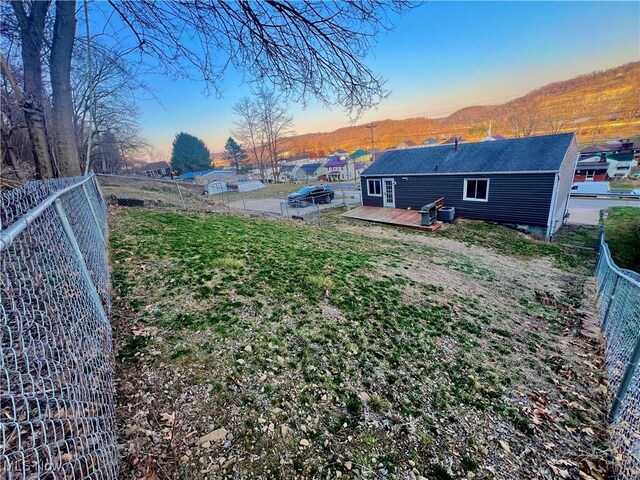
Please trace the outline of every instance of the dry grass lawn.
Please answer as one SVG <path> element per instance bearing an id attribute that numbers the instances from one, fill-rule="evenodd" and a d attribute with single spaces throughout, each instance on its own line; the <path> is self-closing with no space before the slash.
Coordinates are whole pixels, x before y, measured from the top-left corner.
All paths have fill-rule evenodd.
<path id="1" fill-rule="evenodd" d="M 326 216 L 329 225 L 314 227 L 278 220 L 247 219 L 224 215 L 113 209 L 111 213 L 111 255 L 113 270 L 122 479 L 329 478 L 451 479 L 607 478 L 609 470 L 604 418 L 608 398 L 603 383 L 598 339 L 583 335 L 589 305 L 581 303 L 592 294 L 592 252 L 547 245 L 499 227 L 461 223 L 438 235 L 403 231 Z"/>

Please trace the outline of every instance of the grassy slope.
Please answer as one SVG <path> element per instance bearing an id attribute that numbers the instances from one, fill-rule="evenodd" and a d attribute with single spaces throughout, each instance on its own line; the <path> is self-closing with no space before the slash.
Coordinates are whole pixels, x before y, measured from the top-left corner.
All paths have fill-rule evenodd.
<path id="1" fill-rule="evenodd" d="M 620 267 L 640 272 L 640 208 L 634 207 L 614 207 L 609 209 L 608 215 L 605 221 L 606 240 L 611 250 L 614 260 Z"/>
<path id="2" fill-rule="evenodd" d="M 251 478 L 321 477 L 338 474 L 408 478 L 412 469 L 433 479 L 449 479 L 472 471 L 481 478 L 528 478 L 550 474 L 550 463 L 570 458 L 583 468 L 585 459 L 599 464 L 602 397 L 592 387 L 599 376 L 594 351 L 572 333 L 578 321 L 574 308 L 581 295 L 580 287 L 551 290 L 551 279 L 540 279 L 540 291 L 529 288 L 531 279 L 547 275 L 549 266 L 523 271 L 518 283 L 507 279 L 497 265 L 481 264 L 464 254 L 414 243 L 410 239 L 390 240 L 343 232 L 331 227 L 319 229 L 284 222 L 249 220 L 232 217 L 119 210 L 113 221 L 111 238 L 114 288 L 116 295 L 115 324 L 119 378 L 121 435 L 129 443 L 121 478 L 137 478 L 154 470 L 169 478 L 200 478 L 224 470 Z M 542 255 L 575 269 L 586 268 L 577 257 L 560 254 L 556 247 L 520 239 L 504 251 L 517 257 Z M 478 224 L 461 226 L 459 232 L 447 231 L 471 243 L 491 238 L 505 242 L 507 232 Z M 229 433 L 224 440 L 199 445 L 198 437 L 223 426 Z M 516 257 L 505 262 L 526 268 Z"/>

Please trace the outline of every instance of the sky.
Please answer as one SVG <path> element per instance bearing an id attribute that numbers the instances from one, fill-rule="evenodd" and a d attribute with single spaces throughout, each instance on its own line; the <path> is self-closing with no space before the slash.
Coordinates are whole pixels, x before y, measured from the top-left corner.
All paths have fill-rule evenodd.
<path id="1" fill-rule="evenodd" d="M 396 29 L 380 36 L 367 63 L 387 80 L 387 87 L 393 92 L 376 109 L 367 112 L 356 123 L 392 118 L 396 119 L 420 116 L 443 117 L 464 106 L 504 102 L 551 82 L 567 79 L 582 74 L 640 60 L 640 2 L 430 2 L 395 19 Z M 222 83 L 222 97 L 208 96 L 202 83 L 186 80 L 174 81 L 162 75 L 148 75 L 146 80 L 158 98 L 140 100 L 142 134 L 155 148 L 155 156 L 168 158 L 174 136 L 182 130 L 204 139 L 211 151 L 221 151 L 233 128 L 234 117 L 232 106 L 251 91 L 238 73 L 231 71 Z M 306 109 L 297 103 L 287 106 L 294 117 L 296 134 L 327 131 L 350 125 L 349 115 L 339 107 L 328 108 L 311 101 Z"/>

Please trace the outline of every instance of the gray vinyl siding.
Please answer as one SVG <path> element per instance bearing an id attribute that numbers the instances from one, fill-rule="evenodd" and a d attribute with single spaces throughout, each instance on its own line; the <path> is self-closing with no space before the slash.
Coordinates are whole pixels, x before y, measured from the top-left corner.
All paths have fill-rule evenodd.
<path id="1" fill-rule="evenodd" d="M 369 176 L 361 179 L 362 187 L 363 205 L 382 207 L 383 203 L 382 198 L 367 195 L 366 180 L 376 178 L 395 178 L 395 207 L 402 209 L 419 209 L 424 205 L 441 197 L 445 197 L 445 205 L 455 207 L 457 217 L 491 221 L 501 223 L 540 226 L 547 227 L 554 185 L 555 173 L 536 174 L 461 175 L 403 176 L 399 175 Z M 464 179 L 485 178 L 490 179 L 488 202 L 463 200 Z"/>
<path id="2" fill-rule="evenodd" d="M 566 154 L 560 169 L 558 181 L 558 191 L 556 199 L 556 203 L 551 224 L 549 235 L 553 234 L 561 227 L 564 222 L 564 215 L 566 210 L 578 158 L 579 158 L 579 152 L 574 138 Z"/>

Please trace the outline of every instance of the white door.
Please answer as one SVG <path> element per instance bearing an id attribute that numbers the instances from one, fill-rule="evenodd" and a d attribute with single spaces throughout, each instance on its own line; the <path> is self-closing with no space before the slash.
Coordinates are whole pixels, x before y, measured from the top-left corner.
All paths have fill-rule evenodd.
<path id="1" fill-rule="evenodd" d="M 383 201 L 383 206 L 388 207 L 395 208 L 395 196 L 394 179 L 382 179 Z"/>

